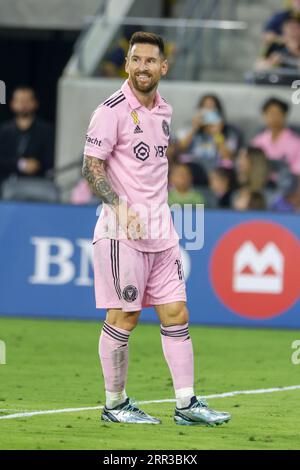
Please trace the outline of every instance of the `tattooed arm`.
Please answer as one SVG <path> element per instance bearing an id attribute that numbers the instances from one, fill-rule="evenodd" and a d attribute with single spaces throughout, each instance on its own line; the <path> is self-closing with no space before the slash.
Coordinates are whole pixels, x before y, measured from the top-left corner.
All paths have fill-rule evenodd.
<path id="1" fill-rule="evenodd" d="M 85 155 L 82 170 L 82 174 L 87 181 L 92 192 L 97 196 L 105 203 L 109 205 L 116 213 L 118 218 L 118 222 L 126 232 L 129 239 L 140 239 L 143 235 L 141 222 L 137 213 L 128 208 L 119 197 L 112 188 L 106 174 L 105 161 L 91 156 Z"/>
<path id="2" fill-rule="evenodd" d="M 92 192 L 97 196 L 105 203 L 111 206 L 115 209 L 118 207 L 120 202 L 119 197 L 114 191 L 111 186 L 108 180 L 105 168 L 105 161 L 97 158 L 85 155 L 82 170 L 82 174 L 87 181 Z"/>

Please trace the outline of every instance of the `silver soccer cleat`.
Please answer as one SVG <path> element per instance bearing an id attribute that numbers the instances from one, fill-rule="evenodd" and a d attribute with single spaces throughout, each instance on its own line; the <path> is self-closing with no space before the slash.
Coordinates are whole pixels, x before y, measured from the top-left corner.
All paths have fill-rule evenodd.
<path id="1" fill-rule="evenodd" d="M 175 419 L 176 424 L 183 425 L 198 425 L 211 426 L 220 425 L 227 422 L 231 419 L 231 415 L 226 412 L 221 412 L 210 409 L 207 404 L 204 400 L 197 399 L 197 397 L 193 397 L 191 401 L 191 405 L 187 408 L 179 409 L 175 407 L 174 421 Z"/>
<path id="2" fill-rule="evenodd" d="M 161 422 L 160 420 L 149 415 L 140 409 L 136 406 L 135 402 L 127 398 L 127 400 L 122 404 L 112 409 L 108 409 L 104 407 L 101 417 L 102 421 L 119 423 L 136 424 L 160 424 Z"/>

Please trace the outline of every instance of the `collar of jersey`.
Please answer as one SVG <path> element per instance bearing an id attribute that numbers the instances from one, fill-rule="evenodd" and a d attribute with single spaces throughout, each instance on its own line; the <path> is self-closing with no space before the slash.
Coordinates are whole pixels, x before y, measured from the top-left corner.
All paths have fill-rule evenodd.
<path id="1" fill-rule="evenodd" d="M 123 84 L 121 88 L 121 89 L 127 100 L 129 104 L 132 109 L 137 109 L 144 106 L 139 102 L 139 101 L 132 91 L 130 87 L 127 79 Z M 157 90 L 156 95 L 156 106 L 152 109 L 167 107 L 167 105 L 165 101 L 161 98 L 161 96 Z"/>

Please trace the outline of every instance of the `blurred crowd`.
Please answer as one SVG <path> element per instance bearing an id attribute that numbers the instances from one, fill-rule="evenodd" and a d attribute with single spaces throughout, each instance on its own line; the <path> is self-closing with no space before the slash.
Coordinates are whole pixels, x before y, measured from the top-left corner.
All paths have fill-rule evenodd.
<path id="1" fill-rule="evenodd" d="M 255 70 L 259 72 L 277 71 L 285 73 L 289 72 L 294 73 L 300 70 L 300 0 L 283 0 L 283 10 L 273 13 L 263 27 L 260 50 L 255 65 Z M 125 26 L 121 29 L 120 34 L 117 39 L 113 41 L 108 51 L 100 65 L 97 74 L 104 77 L 115 77 L 121 78 L 125 77 L 124 65 L 129 45 L 130 36 L 136 31 L 144 28 L 136 24 L 135 26 Z M 166 41 L 166 54 L 170 69 L 176 60 L 177 49 L 175 44 L 171 41 Z M 172 14 L 172 7 L 176 3 L 169 0 L 165 3 L 169 5 L 166 11 L 168 16 Z"/>
<path id="2" fill-rule="evenodd" d="M 281 11 L 273 14 L 267 22 L 264 27 L 260 56 L 257 61 L 256 66 L 256 70 L 271 70 L 275 68 L 289 70 L 297 72 L 300 68 L 300 0 L 292 0 L 285 2 L 288 6 Z"/>
<path id="3" fill-rule="evenodd" d="M 252 210 L 268 210 L 290 212 L 300 212 L 300 128 L 288 124 L 289 104 L 275 96 L 269 96 L 262 104 L 256 115 L 261 114 L 264 124 L 251 138 L 246 139 L 244 129 L 228 121 L 227 112 L 219 97 L 213 94 L 207 94 L 199 98 L 195 111 L 191 110 L 190 122 L 171 137 L 167 155 L 169 162 L 169 204 L 204 204 L 208 208 L 232 209 L 241 211 Z M 57 198 L 57 193 L 53 193 L 54 139 L 53 128 L 38 115 L 39 101 L 35 91 L 27 86 L 19 86 L 13 93 L 9 104 L 12 114 L 12 119 L 0 125 L 0 183 L 4 199 L 13 199 L 17 188 L 22 187 L 24 191 L 36 185 L 36 192 L 32 200 L 49 200 Z M 272 15 L 265 25 L 262 36 L 262 51 L 256 65 L 258 70 L 267 70 L 278 68 L 300 69 L 300 0 L 290 0 L 286 9 Z M 103 76 L 124 78 L 124 63 L 130 37 L 137 27 L 126 26 L 118 40 L 108 52 L 98 72 Z M 84 180 L 80 179 L 73 189 L 70 198 L 73 204 L 87 204 L 96 202 Z M 177 52 L 171 42 L 167 47 L 168 60 L 172 63 Z M 170 16 L 175 0 L 165 0 L 165 15 Z"/>
<path id="4" fill-rule="evenodd" d="M 169 164 L 169 204 L 190 204 L 194 205 L 204 203 L 207 208 L 235 209 L 240 211 L 251 210 L 271 210 L 289 212 L 300 212 L 300 128 L 288 125 L 289 104 L 275 96 L 267 99 L 261 106 L 261 112 L 265 127 L 258 130 L 251 140 L 246 142 L 243 129 L 227 121 L 224 107 L 219 97 L 213 94 L 207 94 L 201 97 L 188 125 L 172 135 L 167 153 Z M 8 187 L 11 191 L 27 184 L 31 187 L 36 183 L 40 184 L 40 194 L 38 198 L 42 201 L 47 189 L 44 182 L 51 180 L 51 170 L 53 166 L 53 154 L 54 140 L 52 127 L 37 115 L 39 103 L 34 91 L 27 87 L 18 87 L 13 93 L 10 105 L 14 117 L 0 126 L 0 181 L 4 194 Z M 87 204 L 95 202 L 85 180 L 80 179 L 73 189 L 71 195 L 71 202 L 75 204 Z"/>
<path id="5" fill-rule="evenodd" d="M 169 205 L 178 204 L 205 204 L 206 208 L 232 209 L 241 211 L 252 210 L 268 210 L 290 212 L 300 212 L 300 128 L 290 128 L 287 123 L 289 107 L 287 103 L 275 97 L 270 97 L 262 104 L 261 111 L 265 126 L 257 132 L 249 142 L 245 142 L 243 130 L 227 121 L 223 105 L 217 95 L 207 94 L 199 99 L 199 103 L 188 127 L 181 129 L 172 137 L 167 153 L 169 161 Z M 81 180 L 72 192 L 72 203 L 89 203 L 92 197 L 86 182 Z"/>
<path id="6" fill-rule="evenodd" d="M 217 96 L 209 94 L 200 98 L 198 106 L 189 127 L 181 130 L 174 136 L 168 152 L 170 163 L 170 181 L 169 202 L 182 204 L 186 203 L 195 204 L 203 202 L 208 207 L 230 208 L 241 211 L 250 210 L 273 210 L 295 212 L 300 210 L 300 129 L 288 127 L 287 120 L 289 107 L 287 103 L 273 96 L 264 102 L 261 109 L 265 127 L 259 130 L 250 142 L 245 142 L 242 130 L 228 122 L 221 101 Z"/>

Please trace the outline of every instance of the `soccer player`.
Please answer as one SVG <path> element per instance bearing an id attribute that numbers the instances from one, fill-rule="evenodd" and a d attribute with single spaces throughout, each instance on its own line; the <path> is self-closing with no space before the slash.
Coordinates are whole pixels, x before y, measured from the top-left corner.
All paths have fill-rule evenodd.
<path id="1" fill-rule="evenodd" d="M 137 324 L 142 307 L 154 306 L 161 323 L 161 336 L 163 352 L 171 373 L 176 396 L 175 423 L 189 425 L 207 425 L 222 424 L 230 419 L 230 414 L 211 410 L 203 400 L 196 399 L 194 388 L 194 367 L 192 343 L 189 335 L 185 285 L 182 269 L 178 237 L 167 205 L 168 163 L 166 152 L 168 144 L 172 108 L 160 95 L 157 90 L 159 79 L 167 74 L 168 66 L 164 53 L 164 42 L 160 36 L 145 32 L 136 32 L 131 38 L 125 69 L 128 74 L 128 79 L 121 88 L 101 104 L 93 113 L 87 133 L 84 154 L 83 174 L 92 190 L 103 202 L 103 207 L 95 228 L 94 239 L 94 266 L 96 307 L 107 309 L 107 314 L 100 337 L 99 352 L 105 383 L 106 401 L 101 420 L 114 422 L 159 424 L 159 420 L 145 413 L 127 396 L 125 390 L 128 365 L 128 343 L 131 332 Z"/>

